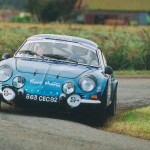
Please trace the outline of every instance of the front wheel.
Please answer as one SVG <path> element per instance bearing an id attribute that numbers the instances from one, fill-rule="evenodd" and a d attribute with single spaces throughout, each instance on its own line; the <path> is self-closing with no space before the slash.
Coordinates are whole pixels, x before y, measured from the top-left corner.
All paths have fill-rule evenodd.
<path id="1" fill-rule="evenodd" d="M 0 100 L 0 112 L 1 110 L 1 98 Z"/>
<path id="2" fill-rule="evenodd" d="M 108 115 L 111 116 L 115 116 L 116 115 L 117 105 L 117 90 L 114 94 L 114 96 L 112 100 L 112 102 L 108 108 L 108 109 L 107 112 L 108 110 Z"/>
<path id="3" fill-rule="evenodd" d="M 107 119 L 106 111 L 106 107 L 100 106 L 93 106 L 93 107 L 90 111 L 89 110 L 87 114 L 89 118 L 90 122 L 92 122 L 92 126 L 99 127 L 97 126 L 102 126 L 100 127 L 104 126 Z"/>

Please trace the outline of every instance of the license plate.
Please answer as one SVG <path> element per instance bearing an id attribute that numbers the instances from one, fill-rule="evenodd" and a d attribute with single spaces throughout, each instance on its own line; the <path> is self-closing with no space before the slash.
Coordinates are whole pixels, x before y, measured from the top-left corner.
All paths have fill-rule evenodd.
<path id="1" fill-rule="evenodd" d="M 37 101 L 42 102 L 46 102 L 57 103 L 58 99 L 57 97 L 53 97 L 43 96 L 36 95 L 26 94 L 25 97 L 27 100 Z"/>

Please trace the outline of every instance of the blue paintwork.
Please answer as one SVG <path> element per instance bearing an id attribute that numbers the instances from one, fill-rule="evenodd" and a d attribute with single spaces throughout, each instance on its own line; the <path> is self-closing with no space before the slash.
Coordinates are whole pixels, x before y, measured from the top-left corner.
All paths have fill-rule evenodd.
<path id="1" fill-rule="evenodd" d="M 97 90 L 103 83 L 105 88 L 105 82 L 104 82 L 106 79 L 102 74 L 100 69 L 93 67 L 86 66 L 60 62 L 60 63 L 47 62 L 35 61 L 24 60 L 17 58 L 18 59 L 11 58 L 0 63 L 10 66 L 13 70 L 13 74 L 11 78 L 7 81 L 4 83 L 12 86 L 12 79 L 16 76 L 21 76 L 25 78 L 26 79 L 26 83 L 23 88 L 25 92 L 27 88 L 30 94 L 34 94 L 45 95 L 50 96 L 50 92 L 43 93 L 43 90 L 47 90 L 51 89 L 52 92 L 54 92 L 51 96 L 55 96 L 53 95 L 58 92 L 57 96 L 61 94 L 62 94 L 62 85 L 65 83 L 70 81 L 75 84 L 76 88 L 76 92 L 81 94 L 87 94 L 81 90 L 78 84 L 79 79 L 82 77 L 90 74 L 96 77 L 97 79 L 97 88 L 91 92 L 87 93 L 90 95 L 95 94 L 97 94 Z M 53 82 L 60 83 L 60 87 L 54 86 L 48 85 L 50 84 L 44 84 L 49 81 L 51 83 Z M 39 81 L 40 82 L 36 84 L 34 84 L 33 80 Z M 37 94 L 36 90 L 40 89 L 40 88 L 44 86 Z M 43 79 L 45 75 L 46 73 L 46 77 L 47 78 Z M 104 89 L 104 87 L 100 93 L 99 91 L 99 95 Z M 36 71 L 36 75 L 34 75 L 35 70 Z M 62 70 L 61 68 L 66 68 Z M 97 78 L 97 73 L 99 75 Z M 56 76 L 60 75 L 59 76 L 59 77 Z M 98 79 L 101 78 L 101 80 Z"/>

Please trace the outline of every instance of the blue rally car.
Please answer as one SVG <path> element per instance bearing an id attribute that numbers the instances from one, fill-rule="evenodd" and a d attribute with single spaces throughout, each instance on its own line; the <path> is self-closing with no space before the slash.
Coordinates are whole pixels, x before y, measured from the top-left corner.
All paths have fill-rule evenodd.
<path id="1" fill-rule="evenodd" d="M 92 107 L 96 110 L 107 110 L 110 116 L 114 116 L 116 112 L 117 94 L 117 88 L 118 82 L 114 77 L 112 68 L 107 65 L 105 58 L 102 52 L 96 43 L 86 39 L 70 36 L 64 35 L 44 34 L 40 34 L 29 37 L 20 47 L 11 59 L 8 53 L 3 54 L 2 59 L 0 63 L 0 105 L 2 101 L 3 102 L 17 107 L 22 106 L 28 106 L 33 103 L 39 104 L 39 106 L 44 104 L 58 108 L 59 106 L 69 108 L 70 110 L 84 108 L 88 108 Z"/>

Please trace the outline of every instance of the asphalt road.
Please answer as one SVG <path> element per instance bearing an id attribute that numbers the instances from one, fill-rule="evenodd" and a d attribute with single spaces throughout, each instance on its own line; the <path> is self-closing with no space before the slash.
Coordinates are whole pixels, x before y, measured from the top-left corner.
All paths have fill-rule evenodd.
<path id="1" fill-rule="evenodd" d="M 126 109 L 130 109 L 150 105 L 150 78 L 144 78 L 146 79 L 140 78 L 128 78 L 124 79 L 120 78 L 122 79 L 118 79 L 119 83 L 118 90 L 118 108 L 119 110 Z"/>
<path id="2" fill-rule="evenodd" d="M 132 137 L 128 136 L 121 135 L 100 130 L 90 126 L 84 122 L 84 118 L 73 119 L 67 114 L 59 114 L 55 115 L 51 114 L 48 115 L 43 113 L 35 112 L 27 112 L 23 110 L 19 109 L 13 109 L 3 105 L 3 109 L 0 113 L 0 150 L 62 150 L 97 150 L 149 150 L 150 145 L 150 141 Z M 119 109 L 122 110 L 128 109 L 132 107 L 139 107 L 144 106 L 150 104 L 150 79 L 119 79 L 118 99 Z"/>

